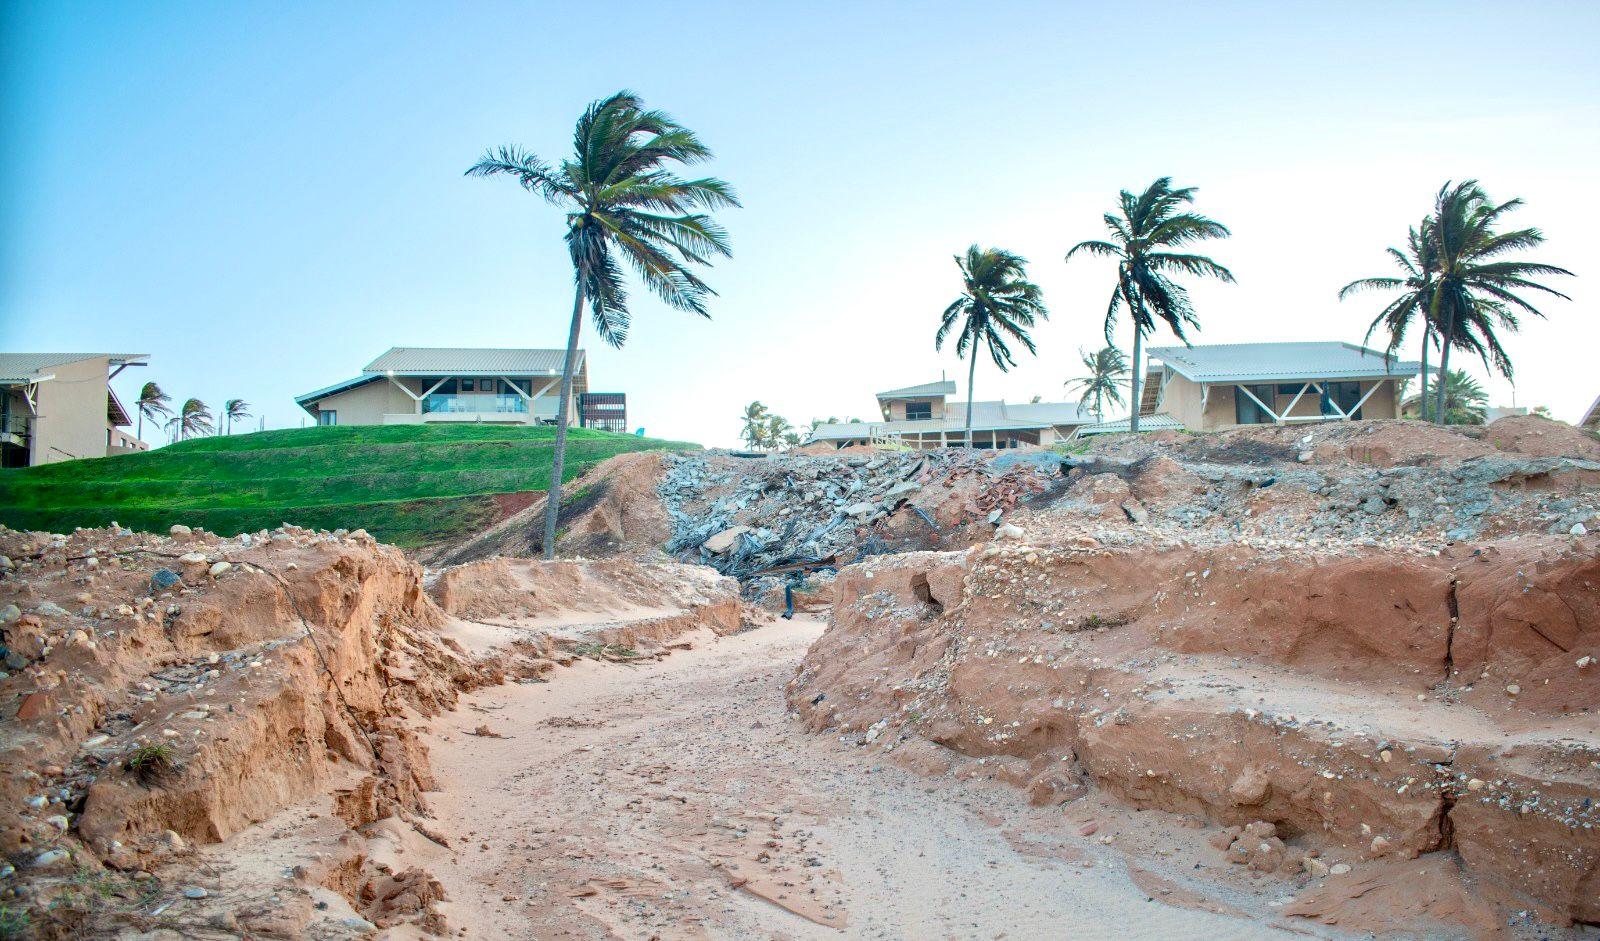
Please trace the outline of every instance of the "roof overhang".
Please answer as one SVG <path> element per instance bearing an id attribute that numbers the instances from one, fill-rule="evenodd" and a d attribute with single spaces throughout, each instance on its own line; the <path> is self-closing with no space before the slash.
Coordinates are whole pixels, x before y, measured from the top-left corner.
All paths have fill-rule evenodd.
<path id="1" fill-rule="evenodd" d="M 380 375 L 364 375 L 295 397 L 296 405 L 313 414 L 317 414 L 313 405 L 321 399 L 350 390 L 369 383 L 382 380 L 384 377 Z"/>

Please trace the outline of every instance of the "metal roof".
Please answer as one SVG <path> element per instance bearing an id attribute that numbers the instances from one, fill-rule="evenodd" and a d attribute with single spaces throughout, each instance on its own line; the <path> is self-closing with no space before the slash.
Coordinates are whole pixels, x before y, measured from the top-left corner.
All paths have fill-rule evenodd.
<path id="1" fill-rule="evenodd" d="M 380 375 L 363 375 L 295 397 L 295 401 L 304 408 L 310 402 L 372 382 L 381 381 L 384 377 Z"/>
<path id="2" fill-rule="evenodd" d="M 876 397 L 881 400 L 888 399 L 923 397 L 933 397 L 954 395 L 956 391 L 956 386 L 954 381 L 943 380 L 938 382 L 928 383 L 878 393 Z"/>
<path id="3" fill-rule="evenodd" d="M 1586 412 L 1578 424 L 1581 427 L 1600 430 L 1600 397 L 1597 397 L 1595 401 Z"/>
<path id="4" fill-rule="evenodd" d="M 1183 424 L 1164 412 L 1140 416 L 1140 431 L 1170 430 L 1183 429 Z M 1130 430 L 1130 418 L 1123 419 L 1083 426 L 1077 430 L 1078 437 L 1115 433 L 1124 433 Z"/>
<path id="5" fill-rule="evenodd" d="M 1002 400 L 973 402 L 973 431 L 1020 430 L 1034 430 L 1062 425 L 1077 425 L 1088 421 L 1089 417 L 1079 411 L 1078 402 L 1009 404 Z M 877 435 L 889 435 L 945 432 L 959 434 L 964 432 L 966 426 L 965 403 L 951 404 L 945 418 L 939 419 L 820 424 L 811 434 L 809 441 L 865 439 Z"/>
<path id="6" fill-rule="evenodd" d="M 1420 373 L 1420 363 L 1387 358 L 1384 353 L 1354 344 L 1338 342 L 1281 342 L 1159 347 L 1150 348 L 1149 355 L 1194 382 L 1209 383 L 1398 377 L 1403 378 Z"/>
<path id="7" fill-rule="evenodd" d="M 363 371 L 369 374 L 424 375 L 481 375 L 498 376 L 559 375 L 564 365 L 565 351 L 560 349 L 460 348 L 421 348 L 393 347 L 368 364 Z M 574 372 L 582 372 L 585 365 L 585 352 L 579 349 Z"/>
<path id="8" fill-rule="evenodd" d="M 0 353 L 0 384 L 19 384 L 36 381 L 44 370 L 89 359 L 104 358 L 112 365 L 142 365 L 149 359 L 149 354 L 109 353 Z"/>

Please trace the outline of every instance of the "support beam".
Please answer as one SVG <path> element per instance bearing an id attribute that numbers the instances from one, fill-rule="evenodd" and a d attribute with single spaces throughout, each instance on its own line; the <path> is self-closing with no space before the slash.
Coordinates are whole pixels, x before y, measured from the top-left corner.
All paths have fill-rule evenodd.
<path id="1" fill-rule="evenodd" d="M 1274 423 L 1282 423 L 1283 419 L 1274 411 L 1251 392 L 1248 387 L 1241 384 L 1235 386 L 1236 390 L 1243 392 L 1247 397 L 1253 401 L 1267 414 L 1273 419 Z"/>
<path id="2" fill-rule="evenodd" d="M 1296 405 L 1301 399 L 1307 390 L 1311 388 L 1312 383 L 1308 381 L 1305 383 L 1286 408 L 1284 414 L 1287 416 L 1291 416 Z"/>
<path id="3" fill-rule="evenodd" d="M 1372 386 L 1358 401 L 1351 411 L 1352 416 L 1359 411 L 1368 399 L 1376 392 L 1380 385 L 1386 382 L 1396 382 L 1395 394 L 1397 405 L 1399 400 L 1399 388 L 1397 380 L 1382 379 L 1374 382 Z"/>

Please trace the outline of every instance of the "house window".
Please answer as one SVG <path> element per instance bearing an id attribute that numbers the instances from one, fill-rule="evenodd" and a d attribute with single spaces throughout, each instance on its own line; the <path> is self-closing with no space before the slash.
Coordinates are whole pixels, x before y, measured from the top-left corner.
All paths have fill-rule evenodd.
<path id="1" fill-rule="evenodd" d="M 930 420 L 932 417 L 932 403 L 928 401 L 920 402 L 906 402 L 906 420 Z"/>
<path id="2" fill-rule="evenodd" d="M 1322 384 L 1324 391 L 1321 401 L 1321 413 L 1326 416 L 1338 417 L 1338 412 L 1342 411 L 1353 419 L 1361 419 L 1360 410 L 1355 407 L 1361 398 L 1361 386 L 1359 382 L 1329 382 Z M 1337 412 L 1333 407 L 1334 403 L 1339 407 Z"/>
<path id="3" fill-rule="evenodd" d="M 1256 424 L 1273 424 L 1274 420 L 1256 401 L 1246 394 L 1246 389 L 1264 404 L 1275 405 L 1276 387 L 1270 383 L 1264 385 L 1240 386 L 1235 388 L 1236 423 L 1241 425 Z"/>
<path id="4" fill-rule="evenodd" d="M 320 410 L 318 414 L 318 424 L 324 426 L 330 426 L 337 425 L 337 410 Z"/>

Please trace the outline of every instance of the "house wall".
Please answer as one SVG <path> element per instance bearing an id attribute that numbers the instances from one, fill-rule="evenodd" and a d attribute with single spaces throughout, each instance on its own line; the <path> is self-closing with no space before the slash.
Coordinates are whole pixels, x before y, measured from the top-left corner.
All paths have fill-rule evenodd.
<path id="1" fill-rule="evenodd" d="M 367 384 L 325 397 L 315 404 L 319 412 L 337 411 L 337 425 L 376 425 L 385 423 L 383 415 L 413 413 L 418 410 L 417 403 L 386 379 Z M 409 382 L 407 386 L 416 391 L 415 382 Z M 399 382 L 408 382 L 402 378 Z"/>
<path id="2" fill-rule="evenodd" d="M 1162 408 L 1190 430 L 1212 431 L 1238 427 L 1235 398 L 1241 395 L 1232 384 L 1212 384 L 1203 412 L 1199 407 L 1200 386 L 1178 376 L 1169 384 L 1167 400 L 1173 407 Z M 1361 382 L 1361 394 L 1365 395 L 1376 382 L 1382 385 L 1361 406 L 1362 419 L 1398 418 L 1394 380 L 1374 380 Z M 1288 413 L 1288 417 L 1320 417 L 1320 394 L 1314 389 L 1306 392 Z M 1262 399 L 1282 416 L 1295 396 L 1292 392 Z"/>
<path id="3" fill-rule="evenodd" d="M 372 425 L 388 423 L 422 422 L 426 416 L 420 413 L 420 405 L 394 384 L 399 382 L 416 395 L 422 395 L 432 384 L 425 385 L 417 377 L 396 377 L 370 383 L 326 397 L 315 403 L 318 411 L 337 411 L 337 425 Z M 555 420 L 559 386 L 553 386 L 548 393 L 536 396 L 530 404 L 531 415 L 541 420 Z M 569 421 L 577 424 L 577 398 L 575 394 L 569 404 Z M 549 377 L 533 377 L 532 389 L 537 390 L 549 381 Z M 484 420 L 505 422 L 511 419 L 505 415 L 492 415 Z M 415 416 L 398 418 L 394 416 Z"/>
<path id="4" fill-rule="evenodd" d="M 109 363 L 106 357 L 97 357 L 46 369 L 54 378 L 37 384 L 37 416 L 34 420 L 29 462 L 34 465 L 90 457 L 105 457 L 108 453 L 108 391 Z"/>
<path id="5" fill-rule="evenodd" d="M 900 399 L 889 400 L 885 402 L 888 412 L 887 421 L 902 421 L 907 420 L 907 405 L 912 402 L 922 403 L 926 402 L 931 404 L 931 419 L 943 419 L 946 415 L 946 403 L 944 397 L 928 397 L 930 398 L 900 400 Z"/>

